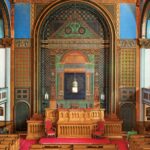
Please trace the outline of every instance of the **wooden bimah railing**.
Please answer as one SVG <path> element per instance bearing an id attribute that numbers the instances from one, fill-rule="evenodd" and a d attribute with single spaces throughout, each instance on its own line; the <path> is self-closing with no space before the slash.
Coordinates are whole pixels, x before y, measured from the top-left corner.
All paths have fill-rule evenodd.
<path id="1" fill-rule="evenodd" d="M 104 109 L 58 109 L 58 113 L 57 132 L 57 136 L 60 137 L 91 137 L 93 131 L 95 130 L 96 126 L 96 122 L 101 121 L 99 120 L 104 121 Z"/>
<path id="2" fill-rule="evenodd" d="M 34 114 L 34 115 L 31 119 L 27 121 L 28 126 L 27 131 L 27 139 L 38 139 L 44 136 L 45 134 L 45 130 L 44 123 L 41 116 L 37 114 Z"/>
<path id="3" fill-rule="evenodd" d="M 36 117 L 39 115 L 34 115 L 32 119 L 27 121 L 28 125 L 27 139 L 38 139 L 43 136 L 45 136 L 45 132 L 44 121 L 47 120 L 51 120 L 53 123 L 57 128 L 57 137 L 76 137 L 80 138 L 87 137 L 91 137 L 93 132 L 95 131 L 97 127 L 97 123 L 100 121 L 104 121 L 105 125 L 104 136 L 120 136 L 122 133 L 122 121 L 119 121 L 121 120 L 115 118 L 111 118 L 104 120 L 104 109 L 91 109 L 93 108 L 87 109 L 53 109 L 47 108 L 45 113 L 45 118 L 46 119 L 42 120 L 44 118 L 40 117 Z"/>
<path id="4" fill-rule="evenodd" d="M 104 129 L 105 136 L 122 136 L 122 123 L 124 122 L 117 120 L 119 121 L 115 121 L 111 120 L 109 121 L 105 121 L 105 131 Z"/>

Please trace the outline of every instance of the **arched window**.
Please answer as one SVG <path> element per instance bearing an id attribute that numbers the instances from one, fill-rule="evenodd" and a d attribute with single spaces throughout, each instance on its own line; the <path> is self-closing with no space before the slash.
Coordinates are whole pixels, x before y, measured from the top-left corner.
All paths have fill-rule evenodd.
<path id="1" fill-rule="evenodd" d="M 6 53 L 5 47 L 4 49 L 1 45 L 0 52 L 0 88 L 4 88 L 5 86 L 5 75 L 6 77 L 5 72 L 6 72 L 5 69 L 6 66 L 5 65 L 6 60 L 5 59 L 5 51 Z M 4 38 L 4 24 L 2 11 L 0 8 L 0 39 Z"/>
<path id="2" fill-rule="evenodd" d="M 4 24 L 1 8 L 0 10 L 0 38 L 3 38 L 4 36 Z"/>
<path id="3" fill-rule="evenodd" d="M 148 12 L 147 16 L 146 29 L 146 36 L 149 40 L 150 38 L 150 10 L 148 10 L 147 14 Z"/>
<path id="4" fill-rule="evenodd" d="M 5 44 L 4 40 L 10 38 L 10 20 L 8 10 L 5 1 L 0 1 L 0 103 L 0 121 L 3 121 L 10 120 L 10 54 L 11 50 L 10 49 L 10 45 L 6 44 Z"/>

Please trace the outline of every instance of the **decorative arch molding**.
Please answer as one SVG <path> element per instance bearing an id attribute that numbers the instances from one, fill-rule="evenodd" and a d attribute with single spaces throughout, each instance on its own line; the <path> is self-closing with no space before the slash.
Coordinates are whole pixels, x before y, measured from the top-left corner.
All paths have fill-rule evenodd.
<path id="1" fill-rule="evenodd" d="M 84 63 L 82 64 L 87 63 L 89 62 L 88 58 L 84 55 L 83 56 L 82 52 L 76 51 L 72 51 L 67 53 L 62 57 L 61 62 L 61 63 L 65 64 L 64 63 L 68 64 L 71 63 L 73 62 L 70 62 L 74 57 L 75 59 L 73 63 L 79 64 L 77 63 Z"/>
<path id="2" fill-rule="evenodd" d="M 28 104 L 30 103 L 25 100 L 20 100 L 16 102 L 15 105 L 17 105 L 19 103 L 26 103 L 27 104 L 29 108 L 31 108 L 30 104 Z"/>
<path id="3" fill-rule="evenodd" d="M 145 39 L 146 37 L 146 26 L 147 16 L 148 12 L 147 14 L 148 10 L 150 10 L 150 1 L 147 1 L 144 5 L 142 14 L 141 23 L 141 38 Z"/>
<path id="4" fill-rule="evenodd" d="M 5 0 L 1 1 L 0 2 L 0 9 L 2 10 L 2 14 L 4 22 L 4 38 L 9 38 L 10 36 L 10 18 L 8 9 L 5 2 L 3 1 Z"/>
<path id="5" fill-rule="evenodd" d="M 56 1 L 48 5 L 47 8 L 45 8 L 39 17 L 36 23 L 35 22 L 35 27 L 33 31 L 33 57 L 34 55 L 33 62 L 33 88 L 33 96 L 32 94 L 33 100 L 33 112 L 39 112 L 39 106 L 38 102 L 39 94 L 38 96 L 39 90 L 39 86 L 38 77 L 39 79 L 38 71 L 39 73 L 38 66 L 38 62 L 40 43 L 39 45 L 40 41 L 39 40 L 40 30 L 42 26 L 42 24 L 51 11 L 55 10 L 57 8 L 70 3 L 80 3 L 88 6 L 92 8 L 97 12 L 102 15 L 106 22 L 111 35 L 110 36 L 110 48 L 111 52 L 110 53 L 112 60 L 111 66 L 110 66 L 112 74 L 111 77 L 111 87 L 110 100 L 111 98 L 110 111 L 112 112 L 116 112 L 116 100 L 115 102 L 116 94 L 116 82 L 115 77 L 116 79 L 115 69 L 116 71 L 115 64 L 115 50 L 116 44 L 115 46 L 116 37 L 115 26 L 113 21 L 111 18 L 111 14 L 102 6 L 97 4 L 91 0 L 90 1 L 80 0 L 67 0 L 63 1 L 59 0 L 56 0 Z"/>

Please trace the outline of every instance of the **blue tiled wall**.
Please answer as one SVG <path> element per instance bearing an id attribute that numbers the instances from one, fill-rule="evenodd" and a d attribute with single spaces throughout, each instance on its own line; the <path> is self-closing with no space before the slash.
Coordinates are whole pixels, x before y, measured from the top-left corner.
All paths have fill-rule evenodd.
<path id="1" fill-rule="evenodd" d="M 136 8 L 135 4 L 128 4 L 122 3 L 124 4 L 120 4 L 120 39 L 135 39 L 136 37 Z"/>
<path id="2" fill-rule="evenodd" d="M 20 3 L 19 4 L 15 4 L 15 14 L 14 18 L 15 34 L 15 38 L 30 38 L 30 4 L 26 4 Z"/>

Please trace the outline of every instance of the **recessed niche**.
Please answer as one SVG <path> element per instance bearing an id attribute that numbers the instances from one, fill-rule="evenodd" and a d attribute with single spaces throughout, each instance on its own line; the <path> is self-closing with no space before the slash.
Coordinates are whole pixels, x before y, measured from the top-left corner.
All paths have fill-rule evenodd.
<path id="1" fill-rule="evenodd" d="M 85 78 L 85 73 L 64 73 L 64 99 L 68 99 L 72 100 L 70 99 L 76 100 L 81 99 L 85 99 L 86 95 L 85 92 L 86 94 L 85 83 L 86 83 Z M 72 82 L 76 81 L 77 83 L 77 92 L 76 89 L 74 93 L 73 91 L 73 85 L 74 83 Z"/>

